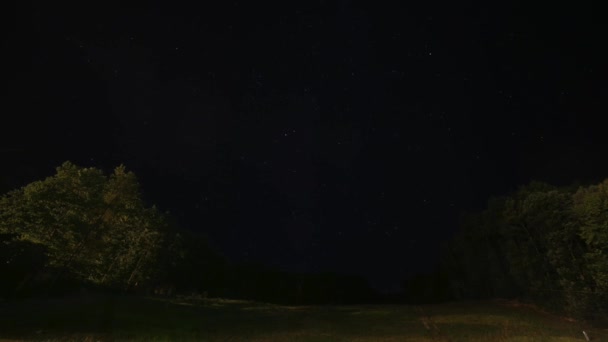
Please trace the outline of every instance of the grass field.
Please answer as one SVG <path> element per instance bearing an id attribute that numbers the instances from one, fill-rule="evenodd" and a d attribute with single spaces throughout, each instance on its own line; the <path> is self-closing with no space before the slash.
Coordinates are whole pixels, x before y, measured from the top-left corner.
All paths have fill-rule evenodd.
<path id="1" fill-rule="evenodd" d="M 292 307 L 242 301 L 212 300 L 204 305 L 200 302 L 184 299 L 169 300 L 137 297 L 107 296 L 89 296 L 74 298 L 0 303 L 0 341 L 42 340 L 47 341 L 242 341 L 433 341 L 585 341 L 582 331 L 586 331 L 593 341 L 608 341 L 608 330 L 591 327 L 579 322 L 546 314 L 529 307 L 512 305 L 505 302 L 474 302 L 419 306 L 377 305 L 353 306 L 312 306 Z"/>

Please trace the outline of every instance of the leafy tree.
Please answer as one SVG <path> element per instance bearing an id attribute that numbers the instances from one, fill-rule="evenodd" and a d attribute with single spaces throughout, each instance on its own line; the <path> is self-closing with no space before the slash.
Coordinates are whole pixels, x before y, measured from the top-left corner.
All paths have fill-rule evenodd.
<path id="1" fill-rule="evenodd" d="M 551 252 L 555 247 L 556 240 L 551 241 L 549 237 L 564 230 L 564 225 L 569 222 L 570 194 L 563 193 L 552 187 L 541 183 L 533 183 L 528 186 L 520 188 L 516 193 L 507 200 L 503 214 L 505 225 L 502 235 L 504 243 L 509 245 L 508 256 L 512 265 L 512 274 L 517 280 L 529 298 L 545 302 L 558 297 L 560 278 L 550 257 Z M 558 300 L 554 305 L 561 305 Z"/>
<path id="2" fill-rule="evenodd" d="M 0 233 L 17 234 L 20 240 L 45 246 L 48 257 L 48 267 L 54 269 L 54 281 L 64 278 L 71 278 L 97 285 L 126 289 L 150 280 L 164 235 L 164 218 L 154 207 L 146 208 L 142 201 L 138 182 L 134 174 L 125 170 L 124 166 L 118 166 L 108 178 L 99 169 L 79 167 L 67 161 L 57 169 L 55 175 L 8 193 L 0 201 Z"/>
<path id="3" fill-rule="evenodd" d="M 608 307 L 608 194 L 608 179 L 599 184 L 585 188 L 581 188 L 574 194 L 573 199 L 574 203 L 573 208 L 579 229 L 579 237 L 584 241 L 583 255 L 585 266 L 584 272 L 580 272 L 579 276 L 583 283 L 582 289 L 586 292 L 592 293 L 595 301 L 599 305 L 604 308 Z M 574 248 L 580 253 L 581 248 L 580 243 Z"/>
<path id="4" fill-rule="evenodd" d="M 567 187 L 557 188 L 543 183 L 533 182 L 500 199 L 492 199 L 483 212 L 467 216 L 448 248 L 441 269 L 448 282 L 455 298 L 517 297 L 538 303 L 550 308 L 563 310 L 570 314 L 589 317 L 607 315 L 608 299 L 608 201 L 608 179 L 600 184 L 587 187 Z"/>

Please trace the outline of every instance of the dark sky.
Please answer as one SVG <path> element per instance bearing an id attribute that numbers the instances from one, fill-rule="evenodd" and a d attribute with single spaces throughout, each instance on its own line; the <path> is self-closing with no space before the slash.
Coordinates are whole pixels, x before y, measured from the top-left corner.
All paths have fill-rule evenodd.
<path id="1" fill-rule="evenodd" d="M 164 2 L 148 2 L 140 7 L 120 8 L 104 3 L 59 7 L 55 2 L 35 3 L 23 1 L 11 16 L 2 45 L 5 58 L 3 79 L 8 88 L 2 94 L 2 192 L 50 175 L 65 160 L 109 170 L 122 162 L 140 177 L 147 200 L 173 213 L 184 227 L 206 233 L 219 250 L 232 259 L 256 261 L 293 271 L 335 271 L 362 274 L 383 290 L 397 286 L 402 276 L 432 268 L 440 242 L 451 236 L 459 212 L 481 208 L 490 195 L 502 195 L 533 178 L 559 185 L 577 181 L 592 182 L 608 177 L 607 90 L 606 22 L 595 8 L 567 6 L 535 8 L 508 2 L 481 5 L 463 2 L 418 2 L 425 5 L 404 5 L 408 1 L 389 2 L 313 1 L 265 5 L 258 2 L 218 1 L 212 6 L 186 7 Z"/>

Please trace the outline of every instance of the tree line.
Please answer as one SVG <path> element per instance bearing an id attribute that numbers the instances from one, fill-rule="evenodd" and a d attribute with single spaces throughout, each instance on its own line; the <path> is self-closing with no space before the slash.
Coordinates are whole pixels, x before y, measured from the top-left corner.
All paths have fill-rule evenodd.
<path id="1" fill-rule="evenodd" d="M 85 168 L 66 162 L 56 169 L 55 175 L 9 192 L 0 198 L 0 298 L 6 298 L 73 293 L 82 289 L 128 293 L 174 295 L 175 293 L 259 300 L 281 303 L 345 303 L 371 299 L 374 295 L 366 281 L 359 277 L 330 274 L 295 274 L 269 269 L 257 264 L 235 264 L 230 262 L 211 246 L 204 235 L 179 227 L 168 214 L 144 203 L 138 178 L 123 166 L 116 167 L 109 176 L 96 168 Z"/>
<path id="2" fill-rule="evenodd" d="M 406 284 L 409 290 L 424 288 L 428 298 L 443 300 L 456 299 L 516 298 L 573 316 L 591 319 L 608 318 L 608 179 L 598 184 L 586 186 L 555 187 L 541 182 L 533 182 L 506 196 L 491 198 L 483 211 L 463 216 L 458 232 L 444 249 L 445 253 L 436 273 L 418 278 Z"/>

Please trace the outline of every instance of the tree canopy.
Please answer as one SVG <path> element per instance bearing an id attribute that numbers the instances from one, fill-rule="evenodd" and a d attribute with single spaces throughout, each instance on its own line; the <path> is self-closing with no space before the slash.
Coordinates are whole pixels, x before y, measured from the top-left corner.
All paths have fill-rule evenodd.
<path id="1" fill-rule="evenodd" d="M 608 179 L 600 184 L 576 189 L 555 187 L 542 183 L 534 182 L 522 187 L 510 195 L 490 200 L 486 209 L 482 212 L 468 215 L 462 222 L 459 232 L 446 250 L 441 272 L 445 279 L 449 279 L 449 287 L 454 298 L 518 298 L 530 301 L 577 316 L 595 318 L 608 315 L 608 190 Z"/>
<path id="2" fill-rule="evenodd" d="M 167 232 L 167 225 L 162 214 L 154 207 L 146 207 L 142 201 L 139 184 L 134 174 L 127 171 L 124 166 L 117 167 L 110 176 L 105 176 L 100 169 L 78 167 L 68 161 L 56 169 L 55 175 L 8 193 L 0 199 L 0 234 L 9 234 L 13 237 L 12 244 L 25 243 L 41 246 L 45 251 L 44 271 L 31 276 L 50 279 L 51 284 L 63 278 L 101 286 L 127 289 L 151 281 L 156 271 L 154 265 L 159 257 L 160 249 Z"/>

